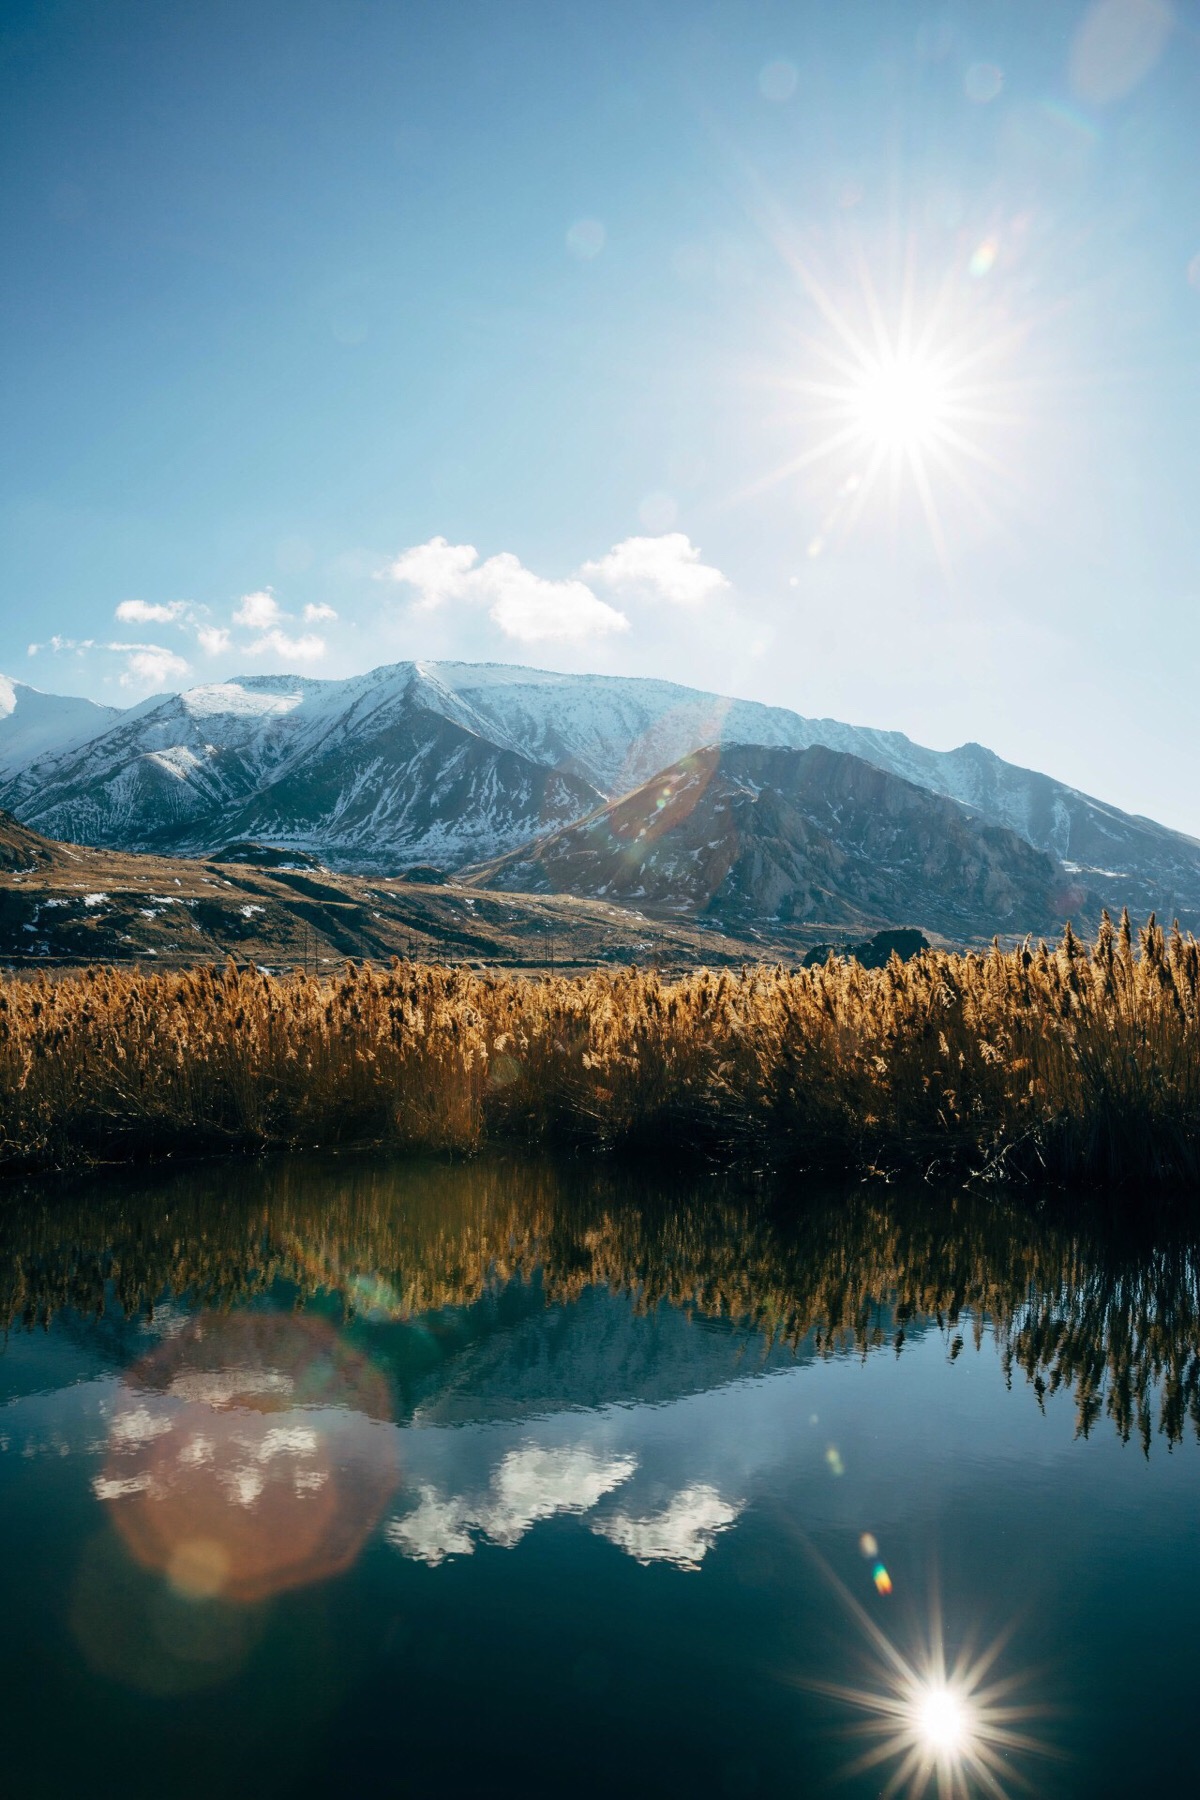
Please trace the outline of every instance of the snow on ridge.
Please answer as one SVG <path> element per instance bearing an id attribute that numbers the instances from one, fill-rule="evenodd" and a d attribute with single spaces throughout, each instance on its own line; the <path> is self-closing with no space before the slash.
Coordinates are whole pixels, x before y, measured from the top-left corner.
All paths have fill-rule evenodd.
<path id="1" fill-rule="evenodd" d="M 307 697 L 294 678 L 290 678 L 284 692 L 273 689 L 251 689 L 244 680 L 204 685 L 187 690 L 178 697 L 183 710 L 194 718 L 208 718 L 218 716 L 267 717 L 284 715 L 301 706 Z M 280 678 L 264 678 L 273 681 Z"/>
<path id="2" fill-rule="evenodd" d="M 118 709 L 80 697 L 48 694 L 17 679 L 0 675 L 0 777 L 14 776 L 37 759 L 56 756 L 88 742 L 107 729 L 122 716 Z"/>
<path id="3" fill-rule="evenodd" d="M 196 768 L 201 767 L 201 760 L 190 747 L 183 745 L 175 745 L 157 751 L 149 752 L 147 760 L 152 762 L 180 781 L 186 781 Z"/>

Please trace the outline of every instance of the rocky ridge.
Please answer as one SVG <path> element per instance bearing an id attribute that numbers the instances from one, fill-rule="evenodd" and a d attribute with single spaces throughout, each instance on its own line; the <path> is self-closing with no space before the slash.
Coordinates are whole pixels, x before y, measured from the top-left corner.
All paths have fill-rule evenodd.
<path id="1" fill-rule="evenodd" d="M 706 748 L 684 758 L 636 790 L 583 818 L 467 875 L 497 890 L 592 894 L 662 915 L 790 927 L 823 920 L 844 927 L 917 924 L 952 938 L 985 936 L 990 932 L 1050 931 L 1094 902 L 1047 853 L 1035 849 L 1011 830 L 983 822 L 955 803 L 848 754 L 818 746 L 799 750 L 738 745 Z"/>

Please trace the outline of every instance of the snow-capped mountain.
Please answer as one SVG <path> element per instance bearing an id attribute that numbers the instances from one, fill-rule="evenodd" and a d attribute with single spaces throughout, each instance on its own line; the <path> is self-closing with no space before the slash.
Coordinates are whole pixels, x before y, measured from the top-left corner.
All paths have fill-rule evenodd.
<path id="1" fill-rule="evenodd" d="M 0 761 L 0 804 L 49 835 L 117 847 L 209 852 L 237 837 L 304 849 L 343 870 L 390 871 L 424 861 L 452 867 L 505 855 L 531 838 L 582 816 L 708 743 L 837 749 L 952 801 L 985 823 L 1002 826 L 1063 863 L 1069 875 L 1111 907 L 1158 913 L 1200 928 L 1200 842 L 1104 804 L 1043 774 L 1015 767 L 974 743 L 938 753 L 905 737 L 642 678 L 570 675 L 503 665 L 402 663 L 343 681 L 251 676 L 150 702 L 115 717 L 100 708 L 85 741 L 90 714 L 76 714 L 58 739 Z M 48 706 L 88 706 L 37 695 Z"/>
<path id="2" fill-rule="evenodd" d="M 439 664 L 435 677 L 491 736 L 509 733 L 532 753 L 577 769 L 610 797 L 621 795 L 694 749 L 710 743 L 806 748 L 817 744 L 842 751 L 965 806 L 985 822 L 1004 826 L 1065 864 L 1068 872 L 1110 906 L 1200 921 L 1200 841 L 1112 807 L 1046 775 L 1008 763 L 981 745 L 970 743 L 942 753 L 917 744 L 903 734 L 803 716 L 789 710 L 697 691 L 668 682 L 635 678 L 567 675 L 498 665 Z"/>
<path id="3" fill-rule="evenodd" d="M 0 675 L 0 780 L 11 776 L 36 759 L 55 754 L 92 739 L 121 717 L 120 710 L 80 698 L 47 694 L 18 681 Z"/>
<path id="4" fill-rule="evenodd" d="M 50 837 L 125 849 L 207 853 L 240 838 L 310 850 L 339 869 L 385 872 L 429 861 L 452 866 L 489 854 L 580 815 L 603 797 L 585 779 L 493 741 L 470 725 L 460 704 L 414 665 L 404 664 L 340 683 L 264 675 L 194 689 L 123 716 L 84 746 L 34 760 L 3 788 L 9 810 Z"/>
<path id="5" fill-rule="evenodd" d="M 818 745 L 802 750 L 737 745 L 694 752 L 623 798 L 478 870 L 476 878 L 486 888 L 593 895 L 650 911 L 709 917 L 732 923 L 915 923 L 952 937 L 1051 929 L 1088 897 L 1064 882 L 1060 865 L 1007 828 L 983 823 L 956 803 L 847 754 Z"/>

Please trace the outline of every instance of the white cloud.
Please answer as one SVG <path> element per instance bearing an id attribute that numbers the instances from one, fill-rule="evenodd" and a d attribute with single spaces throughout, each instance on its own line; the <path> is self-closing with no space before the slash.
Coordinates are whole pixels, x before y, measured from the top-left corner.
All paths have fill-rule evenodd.
<path id="1" fill-rule="evenodd" d="M 422 1484 L 416 1509 L 387 1525 L 386 1538 L 405 1555 L 435 1566 L 451 1555 L 473 1554 L 477 1534 L 504 1548 L 514 1548 L 537 1521 L 564 1514 L 582 1514 L 635 1473 L 638 1461 L 630 1454 L 605 1458 L 585 1447 L 545 1447 L 530 1445 L 507 1452 L 493 1475 L 488 1492 L 480 1498 L 444 1497 L 433 1486 Z"/>
<path id="2" fill-rule="evenodd" d="M 681 1491 L 660 1512 L 636 1519 L 622 1512 L 597 1521 L 591 1528 L 643 1564 L 655 1561 L 667 1561 L 682 1569 L 695 1570 L 712 1547 L 717 1534 L 734 1523 L 742 1509 L 741 1503 L 729 1503 L 708 1483 L 696 1483 Z"/>
<path id="3" fill-rule="evenodd" d="M 326 640 L 312 631 L 292 632 L 287 629 L 297 616 L 286 611 L 270 588 L 245 593 L 231 613 L 231 622 L 259 635 L 244 648 L 246 654 L 312 663 L 326 656 Z M 230 626 L 203 623 L 209 609 L 185 601 L 155 602 L 133 599 L 121 602 L 116 609 L 117 618 L 126 623 L 172 623 L 194 633 L 198 650 L 207 657 L 225 656 L 233 646 Z M 164 648 L 152 646 L 130 646 L 137 653 L 137 667 L 131 662 L 120 679 L 127 685 L 139 680 L 166 679 L 185 672 L 187 665 Z M 336 620 L 339 614 L 330 605 L 310 603 L 303 610 L 304 625 Z M 50 646 L 56 649 L 92 649 L 91 641 L 79 644 L 63 639 L 53 639 Z M 38 646 L 31 646 L 29 654 L 35 654 Z M 99 647 L 119 650 L 116 645 Z"/>
<path id="4" fill-rule="evenodd" d="M 508 636 L 524 644 L 552 640 L 577 642 L 629 628 L 624 615 L 601 600 L 580 579 L 550 580 L 529 571 L 514 554 L 505 551 L 480 563 L 474 546 L 450 544 L 444 537 L 438 537 L 403 552 L 381 573 L 416 590 L 418 608 L 429 611 L 451 600 L 486 606 L 490 618 Z"/>
<path id="5" fill-rule="evenodd" d="M 117 678 L 122 687 L 141 687 L 160 688 L 185 677 L 189 672 L 189 663 L 174 651 L 154 643 L 119 641 L 77 640 L 56 634 L 43 644 L 31 643 L 27 651 L 32 657 L 44 649 L 59 654 L 70 652 L 83 659 L 95 653 L 123 658 L 123 665 Z"/>
<path id="6" fill-rule="evenodd" d="M 578 580 L 551 581 L 531 573 L 512 553 L 502 553 L 487 560 L 476 573 L 480 590 L 489 600 L 489 615 L 506 635 L 526 644 L 549 639 L 577 641 L 630 628 L 626 616 L 597 598 L 585 584 Z"/>
<path id="7" fill-rule="evenodd" d="M 631 594 L 687 607 L 701 605 L 729 589 L 729 581 L 718 569 L 701 561 L 699 552 L 684 532 L 669 532 L 662 535 L 634 537 L 621 541 L 602 557 L 584 564 L 580 575 L 622 594 Z"/>
<path id="8" fill-rule="evenodd" d="M 324 657 L 326 650 L 325 640 L 316 634 L 307 633 L 297 637 L 290 636 L 281 629 L 271 629 L 247 647 L 247 653 L 253 655 L 273 655 L 286 659 L 305 661 L 317 661 Z"/>
<path id="9" fill-rule="evenodd" d="M 57 654 L 66 651 L 75 651 L 79 655 L 96 648 L 106 648 L 110 646 L 97 646 L 96 641 L 91 639 L 77 640 L 56 634 L 43 643 L 31 643 L 28 647 L 28 655 L 33 656 L 46 648 Z"/>
<path id="10" fill-rule="evenodd" d="M 281 607 L 271 591 L 266 589 L 246 594 L 232 614 L 233 623 L 255 630 L 265 631 L 279 623 L 284 616 Z"/>
<path id="11" fill-rule="evenodd" d="M 417 590 L 419 607 L 430 610 L 448 599 L 461 597 L 478 559 L 478 551 L 471 545 L 450 545 L 444 537 L 436 536 L 427 543 L 402 551 L 382 573 Z"/>
<path id="12" fill-rule="evenodd" d="M 120 602 L 115 610 L 115 617 L 123 623 L 168 623 L 181 619 L 188 609 L 186 602 L 150 603 L 140 599 L 131 599 Z"/>
<path id="13" fill-rule="evenodd" d="M 105 648 L 128 654 L 126 666 L 119 678 L 120 686 L 147 686 L 157 688 L 176 680 L 180 680 L 188 674 L 189 666 L 186 660 L 164 647 L 153 645 L 132 646 L 113 644 Z"/>

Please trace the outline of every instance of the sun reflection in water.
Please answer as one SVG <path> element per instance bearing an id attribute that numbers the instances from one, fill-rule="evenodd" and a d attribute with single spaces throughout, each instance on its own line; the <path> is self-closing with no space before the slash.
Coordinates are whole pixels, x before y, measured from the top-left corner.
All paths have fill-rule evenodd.
<path id="1" fill-rule="evenodd" d="M 1027 1669 L 999 1677 L 995 1671 L 1014 1631 L 1013 1625 L 976 1651 L 967 1640 L 951 1662 L 947 1660 L 941 1608 L 935 1593 L 927 1617 L 927 1638 L 910 1654 L 903 1652 L 836 1574 L 812 1543 L 801 1535 L 805 1546 L 865 1641 L 868 1659 L 860 1683 L 831 1682 L 794 1671 L 789 1678 L 799 1687 L 824 1696 L 860 1715 L 849 1733 L 861 1748 L 842 1773 L 849 1779 L 878 1769 L 884 1777 L 879 1800 L 920 1800 L 929 1793 L 939 1800 L 1008 1800 L 1015 1791 L 1032 1791 L 1018 1765 L 1028 1759 L 1054 1756 L 1052 1745 L 1034 1731 L 1034 1721 L 1054 1716 L 1055 1706 L 1029 1698 L 1033 1672 Z M 881 1598 L 892 1594 L 892 1582 L 878 1556 L 878 1539 L 868 1530 L 857 1539 L 860 1553 L 873 1564 L 872 1581 Z"/>
<path id="2" fill-rule="evenodd" d="M 942 1651 L 940 1624 L 935 1628 L 931 1647 L 910 1662 L 852 1601 L 877 1654 L 875 1673 L 859 1687 L 811 1683 L 864 1715 L 853 1735 L 871 1742 L 845 1773 L 855 1775 L 890 1764 L 894 1765 L 881 1792 L 884 1800 L 901 1795 L 918 1800 L 932 1790 L 940 1800 L 967 1800 L 978 1795 L 1004 1800 L 1018 1787 L 1028 1787 L 1013 1765 L 1013 1758 L 1049 1755 L 1048 1746 L 1028 1729 L 1035 1719 L 1046 1716 L 1051 1708 L 1019 1699 L 1027 1674 L 992 1679 L 992 1671 L 1006 1641 L 1003 1636 L 974 1658 L 964 1651 L 948 1669 Z"/>
<path id="3" fill-rule="evenodd" d="M 916 1709 L 915 1724 L 924 1743 L 936 1754 L 950 1757 L 958 1755 L 969 1738 L 970 1726 L 968 1709 L 954 1692 L 943 1686 L 932 1687 L 919 1699 Z"/>

